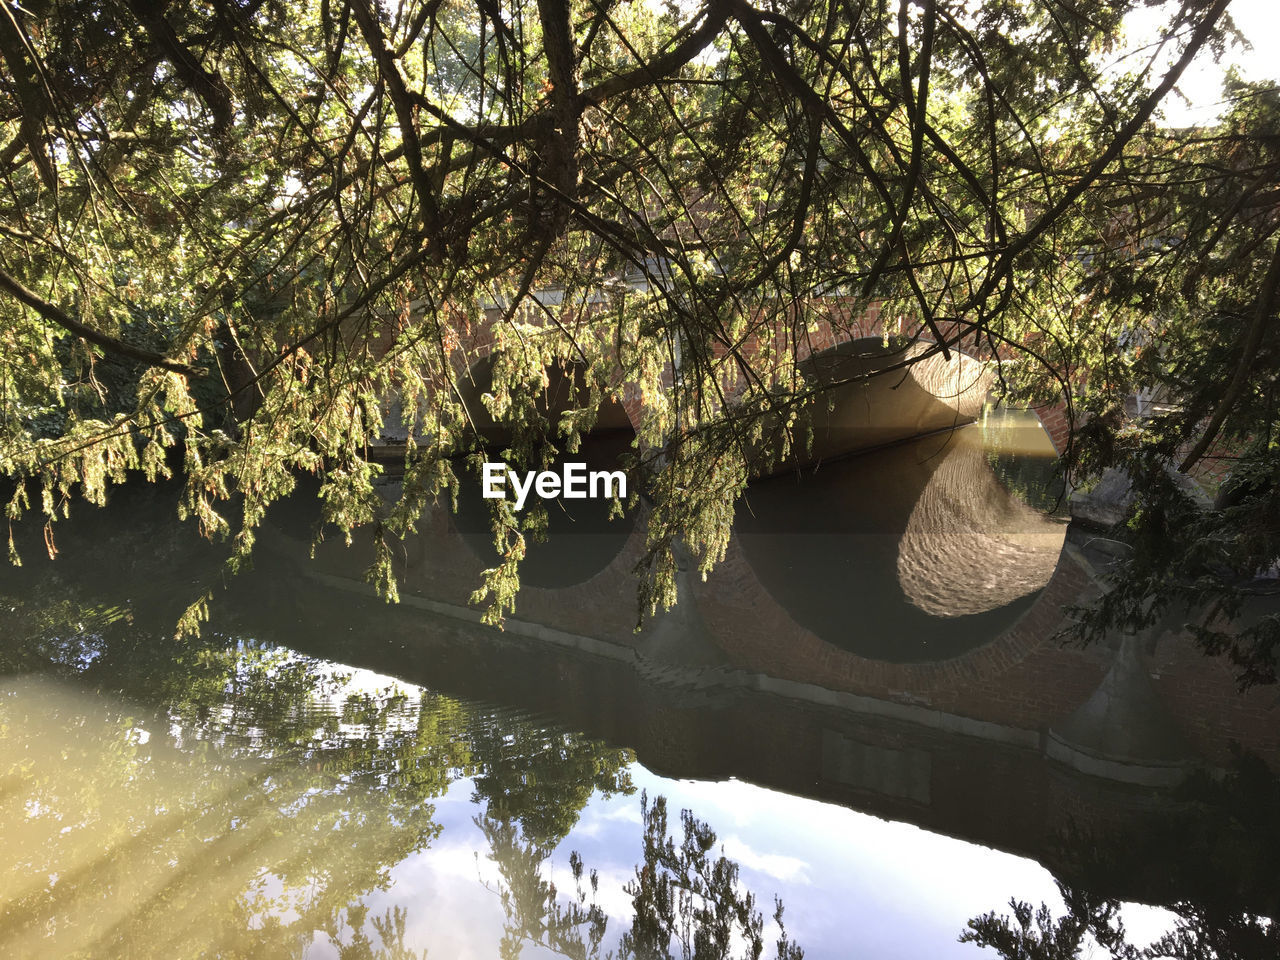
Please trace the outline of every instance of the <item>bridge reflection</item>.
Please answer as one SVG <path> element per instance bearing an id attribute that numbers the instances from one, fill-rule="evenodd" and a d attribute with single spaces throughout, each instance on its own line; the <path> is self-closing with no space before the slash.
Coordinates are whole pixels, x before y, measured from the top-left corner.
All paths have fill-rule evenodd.
<path id="1" fill-rule="evenodd" d="M 571 513 L 551 512 L 569 535 L 532 549 L 523 573 L 526 584 L 505 632 L 542 645 L 633 661 L 652 677 L 690 685 L 761 686 L 826 702 L 829 695 L 852 697 L 886 716 L 916 710 L 926 723 L 972 734 L 995 725 L 1020 742 L 1038 744 L 1052 730 L 1056 758 L 1092 770 L 1135 780 L 1170 779 L 1197 756 L 1219 763 L 1229 737 L 1274 750 L 1276 735 L 1258 698 L 1236 698 L 1228 666 L 1202 658 L 1185 637 L 1141 638 L 1141 664 L 1116 674 L 1114 648 L 1066 649 L 1054 638 L 1067 606 L 1088 595 L 1094 574 L 1086 557 L 1065 539 L 1066 524 L 1046 512 L 1055 502 L 1052 446 L 1033 415 L 990 414 L 975 425 L 753 483 L 738 513 L 729 553 L 704 584 L 688 570 L 680 576 L 681 603 L 636 631 L 634 566 L 644 551 L 642 516 L 611 526 L 579 500 Z M 403 602 L 467 623 L 479 619 L 468 599 L 493 556 L 481 514 L 465 507 L 459 516 L 438 508 L 404 549 L 397 570 Z M 292 535 L 264 536 L 262 544 L 298 574 L 359 593 L 367 555 L 326 544 L 310 559 L 309 528 L 302 524 Z M 1124 699 L 1161 706 L 1138 746 L 1115 729 Z"/>
<path id="2" fill-rule="evenodd" d="M 991 640 L 1023 615 L 1054 572 L 1062 547 L 1065 525 L 1028 506 L 999 479 L 989 458 L 993 433 L 1021 432 L 1021 456 L 1039 470 L 1038 482 L 1046 489 L 1053 485 L 1053 450 L 1037 423 L 967 428 L 932 436 L 867 455 L 825 464 L 818 469 L 753 483 L 736 519 L 737 541 L 761 586 L 795 621 L 832 645 L 870 658 L 895 662 L 947 659 Z"/>
<path id="3" fill-rule="evenodd" d="M 597 569 L 555 579 L 555 555 L 530 556 L 530 582 L 503 634 L 481 626 L 467 599 L 483 564 L 475 528 L 441 510 L 401 557 L 401 606 L 359 605 L 359 552 L 322 549 L 312 561 L 301 536 L 263 537 L 280 573 L 253 626 L 295 646 L 299 625 L 325 623 L 324 631 L 302 641 L 307 650 L 460 695 L 512 702 L 636 751 L 643 763 L 667 775 L 704 778 L 735 777 L 843 804 L 1050 861 L 1054 838 L 1071 818 L 1105 828 L 1171 796 L 1164 789 L 1199 764 L 1224 764 L 1233 739 L 1276 763 L 1280 738 L 1260 697 L 1236 695 L 1228 666 L 1205 658 L 1176 632 L 1081 650 L 1065 648 L 1053 637 L 1068 605 L 1093 590 L 1088 553 L 1045 508 L 1053 504 L 1052 449 L 1036 421 L 1012 417 L 754 483 L 739 513 L 730 553 L 705 584 L 685 570 L 679 606 L 635 632 L 632 567 L 642 550 L 642 525 L 580 534 Z M 1115 727 L 1142 713 L 1142 738 Z"/>
<path id="4" fill-rule="evenodd" d="M 582 650 L 549 633 L 508 630 L 505 634 L 411 605 L 388 608 L 377 600 L 355 601 L 334 592 L 328 578 L 320 582 L 279 579 L 254 602 L 240 604 L 247 630 L 318 656 L 332 658 L 425 685 L 447 696 L 500 704 L 581 732 L 588 738 L 629 747 L 644 766 L 665 777 L 708 780 L 731 778 L 845 806 L 1039 860 L 1054 871 L 1071 871 L 1060 844 L 1063 833 L 1077 828 L 1123 837 L 1159 809 L 1177 809 L 1174 793 L 1083 773 L 1046 759 L 1043 732 L 888 700 L 856 695 L 717 668 L 638 662 L 632 652 L 611 644 Z M 1140 901 L 1146 891 L 1136 885 L 1109 891 Z M 1031 690 L 1011 693 L 1034 698 Z"/>

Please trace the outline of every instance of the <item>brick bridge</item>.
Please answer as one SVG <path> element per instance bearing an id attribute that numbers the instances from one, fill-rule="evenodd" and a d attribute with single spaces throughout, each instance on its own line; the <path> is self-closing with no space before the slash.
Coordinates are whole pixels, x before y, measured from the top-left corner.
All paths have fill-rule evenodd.
<path id="1" fill-rule="evenodd" d="M 456 518 L 440 510 L 401 556 L 401 604 L 387 608 L 359 580 L 362 557 L 326 546 L 309 559 L 305 537 L 263 531 L 260 584 L 270 584 L 270 600 L 256 606 L 266 637 L 277 620 L 282 641 L 320 655 L 420 683 L 442 693 L 523 707 L 610 743 L 632 747 L 643 764 L 665 776 L 743 780 L 843 805 L 1028 856 L 1057 869 L 1058 837 L 1068 826 L 1127 831 L 1172 797 L 1166 788 L 1193 765 L 1225 766 L 1234 741 L 1280 766 L 1274 691 L 1240 696 L 1222 659 L 1207 659 L 1175 632 L 1088 650 L 1063 646 L 1051 638 L 1067 604 L 1090 592 L 1094 560 L 1076 532 L 1058 538 L 1060 555 L 1045 585 L 992 624 L 994 633 L 944 657 L 897 661 L 853 648 L 777 598 L 784 592 L 742 536 L 706 583 L 684 578 L 681 604 L 634 634 L 632 565 L 642 546 L 634 529 L 604 567 L 578 583 L 526 587 L 504 633 L 481 625 L 466 600 L 484 562 Z M 1124 725 L 1139 720 L 1116 757 L 1097 738 L 1099 697 Z M 859 597 L 846 596 L 850 632 L 860 622 Z M 1143 889 L 1115 889 L 1117 895 L 1143 900 Z M 323 621 L 324 629 L 298 629 L 299 624 Z"/>
<path id="2" fill-rule="evenodd" d="M 777 740 L 757 723 L 762 714 L 786 729 L 788 760 L 740 755 L 725 741 L 702 750 L 693 730 L 666 730 L 682 714 L 670 705 L 628 722 L 624 703 L 603 712 L 619 721 L 607 735 L 638 748 L 647 764 L 687 775 L 739 775 L 833 798 L 857 796 L 859 805 L 1008 848 L 1031 850 L 1045 828 L 1045 804 L 1061 804 L 1057 816 L 1075 815 L 1095 789 L 1161 789 L 1197 766 L 1225 766 L 1235 742 L 1280 768 L 1280 731 L 1273 692 L 1236 693 L 1232 671 L 1222 658 L 1206 658 L 1176 626 L 1081 649 L 1055 639 L 1070 606 L 1096 593 L 1101 558 L 1090 548 L 1095 534 L 1028 509 L 991 469 L 1000 452 L 984 448 L 973 427 L 823 464 L 820 471 L 753 482 L 726 556 L 705 583 L 683 572 L 678 606 L 636 630 L 634 567 L 645 550 L 642 514 L 610 528 L 579 518 L 531 550 L 518 605 L 503 634 L 481 627 L 468 599 L 492 559 L 482 509 L 433 510 L 398 559 L 402 607 L 395 615 L 395 651 L 385 664 L 371 647 L 369 666 L 404 676 L 397 663 L 427 662 L 440 633 L 466 635 L 478 651 L 497 644 L 503 662 L 528 662 L 528 674 L 609 675 L 610 690 L 560 693 L 598 706 L 635 679 L 645 704 L 670 689 L 741 701 L 768 693 L 772 707 L 726 708 L 763 745 Z M 359 575 L 371 557 L 323 545 L 313 561 L 302 538 L 277 536 L 269 548 L 281 562 L 332 589 L 368 592 Z M 811 328 L 800 360 L 818 362 L 880 343 L 884 327 L 876 315 L 820 321 Z M 947 399 L 968 383 L 970 411 L 951 410 L 949 426 L 975 415 L 985 392 L 970 358 L 919 366 L 916 387 Z M 1021 430 L 1020 456 L 1048 463 L 1065 448 L 1069 428 L 1062 403 L 1033 410 L 1036 428 Z M 621 383 L 607 422 L 630 433 L 647 415 L 639 392 Z M 469 332 L 465 354 L 483 359 L 462 373 L 480 381 L 493 342 L 488 328 Z M 1011 791 L 1008 804 L 991 803 L 991 783 Z M 949 811 L 966 810 L 964 823 L 945 821 Z M 364 653 L 332 652 L 348 662 Z M 775 771 L 800 764 L 781 780 Z"/>
<path id="3" fill-rule="evenodd" d="M 997 477 L 975 427 L 827 465 L 818 473 L 753 483 L 726 556 L 705 583 L 684 571 L 677 606 L 637 631 L 635 564 L 645 551 L 642 515 L 608 528 L 585 516 L 530 550 L 516 610 L 505 626 L 506 638 L 591 656 L 623 659 L 659 683 L 774 691 L 784 696 L 961 736 L 1031 744 L 1056 763 L 1118 782 L 1171 783 L 1196 764 L 1223 765 L 1235 741 L 1280 767 L 1280 735 L 1274 691 L 1237 694 L 1229 664 L 1201 654 L 1178 628 L 1081 649 L 1054 638 L 1069 606 L 1095 593 L 1099 558 L 1091 550 L 1092 533 L 1030 511 Z M 492 560 L 478 492 L 455 516 L 444 506 L 432 509 L 397 560 L 402 605 L 427 611 L 423 623 L 442 617 L 473 625 L 480 618 L 468 598 Z M 360 575 L 372 556 L 325 543 L 310 560 L 306 536 L 276 536 L 271 549 L 301 572 L 330 586 L 367 593 Z M 1038 429 L 1044 461 L 1053 458 L 1048 438 Z"/>
<path id="4" fill-rule="evenodd" d="M 950 364 L 937 355 L 912 366 L 905 377 L 899 374 L 873 379 L 845 391 L 832 418 L 840 434 L 827 454 L 836 454 L 896 441 L 973 419 L 980 412 L 991 382 L 981 362 L 990 359 L 990 352 L 953 349 Z M 895 335 L 895 324 L 886 325 L 876 306 L 854 315 L 836 297 L 823 302 L 824 316 L 810 323 L 804 339 L 795 345 L 796 361 L 807 374 L 839 381 L 872 372 L 880 364 L 897 362 L 909 354 L 922 352 L 934 343 L 927 336 L 910 342 L 909 346 L 886 349 L 886 334 Z M 450 360 L 473 422 L 493 424 L 480 398 L 488 386 L 488 367 L 494 347 L 494 330 L 503 318 L 501 309 L 490 307 L 484 323 L 463 324 Z M 636 384 L 615 383 L 615 394 L 599 412 L 598 422 L 602 427 L 630 429 L 637 433 L 647 414 L 646 401 Z M 1070 429 L 1066 404 L 1060 400 L 1033 409 L 1058 453 L 1065 451 Z M 542 294 L 552 302 L 543 305 L 560 311 L 559 321 L 569 330 L 577 324 L 573 311 L 565 309 L 552 294 Z M 742 341 L 739 352 L 748 360 L 759 356 L 763 337 L 755 333 Z M 387 438 L 393 451 L 404 437 L 390 406 Z M 939 333 L 949 338 L 961 329 L 955 323 L 943 323 Z M 662 383 L 669 388 L 675 376 L 670 364 L 662 373 Z M 865 410 L 874 411 L 872 423 L 856 422 Z M 821 427 L 829 429 L 824 416 Z M 777 332 L 779 346 L 784 335 Z"/>

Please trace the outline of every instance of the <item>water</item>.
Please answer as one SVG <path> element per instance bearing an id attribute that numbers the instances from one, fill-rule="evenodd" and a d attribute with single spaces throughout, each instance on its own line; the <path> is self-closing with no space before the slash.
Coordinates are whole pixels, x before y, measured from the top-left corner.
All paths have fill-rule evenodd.
<path id="1" fill-rule="evenodd" d="M 405 603 L 391 608 L 361 593 L 358 554 L 325 550 L 305 561 L 306 516 L 289 507 L 273 516 L 255 571 L 220 591 L 201 639 L 173 641 L 176 616 L 217 572 L 218 554 L 170 521 L 174 491 L 122 491 L 107 511 L 79 514 L 60 536 L 57 562 L 38 560 L 39 531 L 21 532 L 29 563 L 0 580 L 0 957 L 297 957 L 462 958 L 601 956 L 620 949 L 657 957 L 653 929 L 717 932 L 696 907 L 738 908 L 714 956 L 749 955 L 752 922 L 769 957 L 782 930 L 812 958 L 995 956 L 958 938 L 969 920 L 1018 899 L 1067 910 L 1054 880 L 1120 900 L 1133 943 L 1146 944 L 1178 922 L 1178 915 L 1146 904 L 1195 901 L 1218 929 L 1241 916 L 1273 915 L 1265 864 L 1278 851 L 1268 775 L 1251 766 L 1195 796 L 1082 773 L 1043 754 L 1043 732 L 995 695 L 944 705 L 944 686 L 872 692 L 868 676 L 846 677 L 841 663 L 870 664 L 894 680 L 930 668 L 928 642 L 960 632 L 948 656 L 978 654 L 1036 604 L 1045 581 L 982 580 L 958 609 L 964 591 L 921 587 L 912 551 L 967 552 L 954 517 L 972 526 L 981 549 L 1006 549 L 1024 567 L 1064 528 L 1024 505 L 1051 506 L 1051 477 L 1042 443 L 1022 422 L 904 448 L 840 466 L 806 488 L 813 506 L 841 503 L 840 522 L 806 533 L 801 518 L 769 514 L 763 485 L 741 540 L 758 537 L 717 582 L 689 587 L 683 605 L 636 637 L 615 575 L 633 534 L 582 534 L 618 538 L 575 586 L 544 579 L 504 634 L 475 625 L 458 595 L 478 558 L 446 517 L 404 553 Z M 786 620 L 786 663 L 773 669 L 736 613 L 744 602 Z M 664 921 L 662 879 L 698 869 L 719 881 Z M 788 545 L 771 524 L 793 523 L 851 569 L 805 565 L 815 542 Z M 1058 707 L 1063 681 L 1042 690 L 1024 677 L 1013 698 Z M 845 609 L 803 585 L 823 570 L 850 583 L 836 591 Z M 683 849 L 682 809 L 716 841 Z M 985 490 L 981 516 L 966 501 L 945 512 L 955 490 Z M 1227 829 L 1205 797 L 1215 789 L 1234 809 Z M 794 666 L 812 649 L 828 651 L 823 669 Z M 1079 653 L 1096 678 L 1108 652 Z M 1134 855 L 1107 859 L 1119 836 Z"/>
<path id="2" fill-rule="evenodd" d="M 302 659 L 281 649 L 208 640 L 179 665 L 159 659 L 160 649 L 131 646 L 127 655 L 152 657 L 146 676 L 125 678 L 104 666 L 92 672 L 103 687 L 132 680 L 153 694 L 127 701 L 58 670 L 20 675 L 6 684 L 0 769 L 4 770 L 3 956 L 340 956 L 362 933 L 392 956 L 396 944 L 445 957 L 497 957 L 504 932 L 546 924 L 542 901 L 503 904 L 503 892 L 536 887 L 536 878 L 572 890 L 568 854 L 576 850 L 599 877 L 598 902 L 609 916 L 609 935 L 630 925 L 633 910 L 625 888 L 642 856 L 640 792 L 665 797 L 672 811 L 689 808 L 716 830 L 725 854 L 742 865 L 742 887 L 785 902 L 784 921 L 811 957 L 842 956 L 852 930 L 876 956 L 964 955 L 973 952 L 951 942 L 968 917 L 1012 894 L 1054 894 L 1045 870 L 1027 860 L 846 809 L 733 780 L 717 782 L 663 778 L 636 761 L 633 752 L 572 732 L 544 716 L 433 693 L 366 672 L 342 673 L 326 661 Z M 392 933 L 378 934 L 374 919 L 390 920 Z M 927 872 L 903 868 L 914 860 L 931 864 Z M 123 653 L 100 644 L 101 658 Z"/>

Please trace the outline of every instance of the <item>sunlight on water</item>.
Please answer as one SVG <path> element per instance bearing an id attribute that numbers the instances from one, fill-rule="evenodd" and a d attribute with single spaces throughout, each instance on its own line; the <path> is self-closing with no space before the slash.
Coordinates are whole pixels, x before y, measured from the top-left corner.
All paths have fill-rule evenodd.
<path id="1" fill-rule="evenodd" d="M 375 882 L 388 855 L 402 856 L 424 848 L 435 830 L 429 804 L 398 811 L 376 802 L 377 816 L 368 816 L 369 784 L 352 791 L 323 761 L 304 763 L 284 750 L 264 761 L 236 744 L 201 739 L 198 729 L 147 729 L 163 720 L 59 681 L 24 677 L 9 684 L 0 705 L 0 814 L 5 840 L 0 855 L 0 955 L 16 957 L 183 957 L 203 954 L 235 956 L 252 947 L 251 955 L 289 955 L 314 923 Z"/>
<path id="2" fill-rule="evenodd" d="M 387 697 L 381 676 L 361 672 L 362 685 L 385 696 L 363 702 L 383 716 L 335 735 L 347 745 L 327 759 L 304 759 L 277 741 L 274 759 L 260 760 L 244 744 L 262 734 L 237 723 L 150 730 L 160 718 L 70 683 L 26 676 L 6 684 L 0 723 L 0 807 L 5 839 L 0 858 L 0 955 L 8 957 L 339 957 L 363 940 L 375 957 L 400 958 L 425 948 L 431 956 L 497 957 L 502 937 L 537 929 L 545 903 L 529 896 L 543 881 L 570 892 L 574 885 L 568 850 L 579 851 L 598 875 L 597 903 L 614 931 L 626 931 L 634 910 L 627 886 L 635 877 L 641 817 L 636 788 L 696 811 L 720 832 L 725 853 L 741 864 L 743 879 L 765 900 L 780 893 L 811 957 L 835 957 L 847 933 L 879 918 L 910 925 L 922 902 L 932 903 L 932 918 L 916 933 L 942 939 L 936 956 L 965 955 L 970 950 L 946 943 L 972 912 L 1011 890 L 1055 898 L 1047 872 L 1029 861 L 858 813 L 741 783 L 675 782 L 630 763 L 624 776 L 586 785 L 563 780 L 494 789 L 495 765 L 472 761 L 465 745 L 447 758 L 460 761 L 411 803 L 397 804 L 388 794 L 404 791 L 402 764 L 386 765 L 387 777 L 368 777 L 370 735 L 418 717 L 417 730 L 467 707 L 407 686 Z M 332 691 L 297 713 L 320 725 L 290 724 L 294 744 L 333 736 Z M 583 757 L 594 767 L 627 758 L 590 745 Z M 474 716 L 453 729 L 460 743 L 480 739 L 463 728 L 487 725 L 493 717 Z M 519 758 L 527 770 L 539 767 L 538 759 L 518 750 L 497 765 Z M 528 740 L 517 719 L 509 718 L 513 740 Z M 505 833 L 501 799 L 518 827 Z M 926 873 L 901 867 L 923 859 L 933 865 Z M 574 737 L 551 735 L 572 754 Z M 562 809 L 554 795 L 575 797 Z"/>

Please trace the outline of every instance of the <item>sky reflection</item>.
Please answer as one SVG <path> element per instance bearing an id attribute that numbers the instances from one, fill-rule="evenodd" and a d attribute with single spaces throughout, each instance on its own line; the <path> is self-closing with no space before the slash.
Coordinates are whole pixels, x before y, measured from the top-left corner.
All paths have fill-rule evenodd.
<path id="1" fill-rule="evenodd" d="M 740 864 L 743 882 L 766 906 L 775 894 L 784 901 L 787 929 L 812 960 L 852 957 L 902 958 L 991 956 L 975 946 L 956 942 L 968 919 L 1016 897 L 1062 906 L 1051 874 L 1035 861 L 843 808 L 732 780 L 723 782 L 674 780 L 658 776 L 637 763 L 630 768 L 637 788 L 666 797 L 672 810 L 688 808 L 715 829 L 726 855 Z M 444 829 L 430 849 L 409 857 L 392 869 L 392 888 L 367 899 L 374 914 L 399 905 L 409 910 L 408 941 L 433 957 L 496 958 L 504 915 L 496 891 L 497 873 L 476 823 L 471 783 L 457 781 L 436 804 L 436 818 Z M 610 945 L 632 919 L 631 899 L 623 890 L 641 858 L 639 796 L 594 796 L 548 862 L 544 872 L 561 890 L 573 887 L 568 858 L 572 850 L 600 874 L 597 901 L 609 916 Z M 335 947 L 318 944 L 306 954 L 307 960 L 338 958 Z M 534 959 L 555 955 L 532 944 L 521 956 Z M 766 942 L 770 941 L 772 923 L 766 923 Z"/>
<path id="2" fill-rule="evenodd" d="M 0 760 L 8 796 L 0 903 L 12 906 L 49 878 L 22 876 L 25 866 L 58 858 L 59 872 L 79 874 L 77 891 L 105 889 L 112 879 L 115 904 L 107 911 L 82 897 L 68 905 L 79 915 L 74 925 L 62 914 L 57 923 L 73 934 L 45 941 L 30 927 L 7 947 L 38 948 L 42 957 L 77 956 L 117 925 L 129 924 L 139 950 L 175 941 L 169 913 L 139 914 L 149 899 L 172 890 L 171 860 L 206 864 L 198 883 L 182 882 L 182 944 L 198 944 L 202 931 L 226 935 L 225 906 L 243 892 L 263 910 L 249 925 L 260 928 L 274 918 L 287 926 L 300 915 L 279 879 L 252 866 L 316 855 L 314 834 L 287 830 L 241 832 L 235 817 L 256 812 L 219 806 L 265 774 L 261 760 L 221 758 L 211 776 L 206 762 L 164 745 L 118 735 L 124 713 L 108 699 L 65 682 L 24 680 L 5 684 L 4 716 L 39 724 L 40 736 L 0 734 Z M 1059 904 L 1051 875 L 1035 862 L 840 807 L 734 781 L 669 780 L 633 762 L 629 770 L 636 792 L 605 795 L 595 790 L 541 869 L 560 892 L 573 890 L 569 856 L 575 850 L 600 879 L 595 901 L 610 918 L 603 945 L 609 949 L 634 918 L 631 898 L 624 890 L 642 859 L 640 791 L 665 796 L 673 814 L 686 807 L 715 830 L 724 853 L 740 864 L 742 885 L 754 892 L 766 917 L 775 894 L 784 902 L 786 927 L 810 958 L 976 956 L 982 951 L 955 941 L 967 918 L 1015 896 Z M 389 866 L 385 887 L 362 894 L 363 932 L 376 944 L 373 919 L 404 910 L 404 947 L 438 958 L 497 958 L 506 917 L 498 890 L 502 879 L 478 820 L 490 802 L 478 792 L 476 777 L 459 777 L 432 801 L 430 818 L 438 828 L 430 840 Z M 94 796 L 75 809 L 85 820 L 68 829 L 32 829 L 47 812 L 35 790 L 15 809 L 23 791 L 52 775 L 92 784 Z M 355 932 L 350 906 L 325 930 L 318 929 L 300 955 L 310 960 L 340 957 L 338 944 L 351 945 Z M 355 682 L 363 691 L 387 693 L 386 677 L 361 673 Z M 258 798 L 259 808 L 282 800 L 305 804 L 312 796 L 280 793 Z M 138 748 L 125 757 L 95 754 L 99 747 L 125 742 Z M 332 862 L 315 868 L 341 867 L 352 854 L 347 844 L 334 843 Z M 360 838 L 373 853 L 384 828 L 371 824 Z M 93 826 L 111 819 L 126 825 L 109 836 Z M 554 955 L 530 943 L 521 955 L 530 958 Z M 103 873 L 102 885 L 86 885 L 83 873 Z M 235 854 L 223 862 L 208 853 L 216 849 Z M 412 702 L 424 691 L 401 685 Z M 766 920 L 766 944 L 777 929 Z M 140 836 L 150 852 L 138 853 Z"/>

